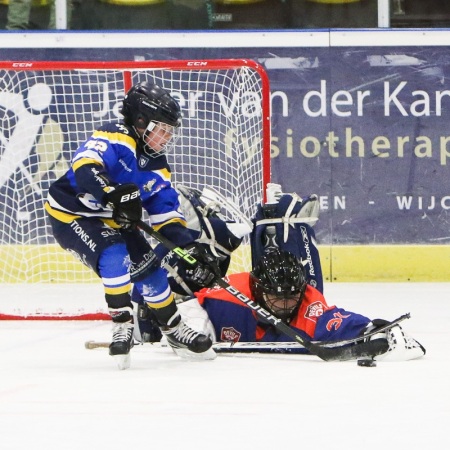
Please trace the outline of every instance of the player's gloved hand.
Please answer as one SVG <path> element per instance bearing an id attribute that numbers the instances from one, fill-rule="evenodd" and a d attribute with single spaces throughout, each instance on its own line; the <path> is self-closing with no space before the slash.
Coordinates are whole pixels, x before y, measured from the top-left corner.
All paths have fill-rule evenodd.
<path id="1" fill-rule="evenodd" d="M 136 227 L 142 216 L 142 204 L 140 196 L 139 189 L 135 184 L 130 183 L 117 186 L 112 190 L 104 195 L 104 203 L 113 208 L 113 220 L 124 229 L 132 229 Z"/>
<path id="2" fill-rule="evenodd" d="M 199 244 L 195 243 L 186 248 L 186 251 L 197 260 L 198 264 L 195 266 L 190 266 L 186 265 L 185 277 L 187 281 L 203 287 L 211 287 L 215 285 L 215 279 L 221 277 L 220 270 L 215 258 L 207 253 L 205 249 Z"/>

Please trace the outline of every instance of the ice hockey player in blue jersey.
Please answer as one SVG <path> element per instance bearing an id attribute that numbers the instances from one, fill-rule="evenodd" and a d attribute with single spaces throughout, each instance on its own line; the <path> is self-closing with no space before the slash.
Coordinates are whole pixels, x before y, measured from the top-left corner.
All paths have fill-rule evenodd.
<path id="1" fill-rule="evenodd" d="M 200 359 L 213 359 L 215 355 L 210 338 L 191 329 L 182 321 L 164 270 L 148 242 L 137 227 L 144 207 L 153 227 L 177 245 L 190 251 L 196 259 L 201 260 L 201 249 L 194 241 L 181 211 L 177 193 L 171 183 L 171 172 L 165 155 L 173 146 L 181 125 L 182 116 L 179 105 L 170 94 L 157 85 L 142 81 L 132 87 L 124 98 L 122 110 L 123 121 L 106 124 L 97 130 L 77 150 L 67 173 L 51 185 L 45 207 L 57 242 L 97 274 L 103 282 L 105 297 L 113 324 L 113 336 L 109 351 L 121 370 L 130 366 L 130 350 L 133 344 L 133 315 L 131 299 L 131 286 L 138 290 L 147 307 L 151 309 L 161 330 L 176 353 L 182 357 Z M 210 286 L 216 275 L 217 267 L 207 261 L 192 271 L 188 271 L 187 278 L 203 286 Z"/>

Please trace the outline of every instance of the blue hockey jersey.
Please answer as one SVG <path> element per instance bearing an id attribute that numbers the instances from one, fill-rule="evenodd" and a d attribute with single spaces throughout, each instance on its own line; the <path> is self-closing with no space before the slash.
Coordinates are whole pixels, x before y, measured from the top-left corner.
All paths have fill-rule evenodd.
<path id="1" fill-rule="evenodd" d="M 181 211 L 177 193 L 171 183 L 171 172 L 165 154 L 153 159 L 138 149 L 139 138 L 133 129 L 121 123 L 110 123 L 103 126 L 93 133 L 91 137 L 78 148 L 73 158 L 71 166 L 67 173 L 53 183 L 49 190 L 46 206 L 47 212 L 57 220 L 68 223 L 80 217 L 91 217 L 100 218 L 113 227 L 118 227 L 112 220 L 112 209 L 105 204 L 104 197 L 109 188 L 120 184 L 135 183 L 139 188 L 143 206 L 148 213 L 152 226 L 174 241 L 177 245 L 184 246 L 193 241 L 191 234 L 185 227 L 186 221 Z"/>

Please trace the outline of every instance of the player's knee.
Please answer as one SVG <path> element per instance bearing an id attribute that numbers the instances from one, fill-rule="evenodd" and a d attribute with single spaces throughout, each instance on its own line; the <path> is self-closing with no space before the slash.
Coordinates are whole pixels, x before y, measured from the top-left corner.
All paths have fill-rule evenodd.
<path id="1" fill-rule="evenodd" d="M 102 278 L 108 278 L 115 277 L 121 274 L 129 273 L 130 269 L 130 258 L 125 243 L 116 243 L 103 250 L 98 261 L 98 272 Z"/>

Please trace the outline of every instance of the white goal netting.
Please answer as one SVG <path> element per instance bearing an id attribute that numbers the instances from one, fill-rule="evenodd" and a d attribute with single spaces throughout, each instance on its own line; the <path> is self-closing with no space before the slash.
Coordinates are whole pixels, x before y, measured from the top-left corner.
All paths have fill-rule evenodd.
<path id="1" fill-rule="evenodd" d="M 177 142 L 175 151 L 169 155 L 174 182 L 201 190 L 206 186 L 212 187 L 234 204 L 246 217 L 251 217 L 262 198 L 265 184 L 270 180 L 270 136 L 269 87 L 266 74 L 258 64 L 248 60 L 170 61 L 97 63 L 43 62 L 0 63 L 0 202 L 0 283 L 54 283 L 88 282 L 98 279 L 85 267 L 55 244 L 43 207 L 49 185 L 66 171 L 76 147 L 101 124 L 118 119 L 124 93 L 136 82 L 146 80 L 158 83 L 179 101 L 183 114 L 182 136 Z M 248 269 L 251 260 L 246 243 L 233 258 L 231 271 Z"/>

